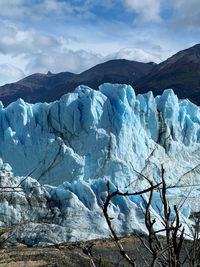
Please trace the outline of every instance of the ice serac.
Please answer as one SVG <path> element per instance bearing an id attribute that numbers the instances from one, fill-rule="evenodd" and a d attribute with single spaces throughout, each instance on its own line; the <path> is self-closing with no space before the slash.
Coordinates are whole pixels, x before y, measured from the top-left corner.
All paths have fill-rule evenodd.
<path id="1" fill-rule="evenodd" d="M 38 181 L 30 177 L 21 177 L 13 175 L 11 167 L 1 161 L 0 164 L 0 182 L 1 192 L 0 205 L 1 211 L 0 226 L 14 226 L 9 239 L 11 241 L 23 243 L 29 246 L 45 246 L 70 241 L 86 240 L 99 238 L 108 237 L 110 233 L 102 212 L 102 206 L 105 202 L 107 194 L 107 184 L 105 180 L 101 179 L 97 179 L 89 182 L 83 181 L 65 182 L 61 185 L 57 187 L 48 185 L 40 185 Z M 126 235 L 138 233 L 146 233 L 144 218 L 144 212 L 145 204 L 143 200 L 140 196 L 132 196 L 124 198 L 120 196 L 116 196 L 111 202 L 109 208 L 109 215 L 113 218 L 112 224 L 119 235 Z M 159 203 L 160 203 L 159 194 L 155 193 L 153 197 L 152 207 L 151 210 L 154 217 L 159 218 Z M 189 213 L 189 208 L 185 205 L 179 217 L 185 222 L 190 223 L 188 219 Z M 116 186 L 110 181 L 110 192 L 116 191 Z M 160 220 L 158 219 L 157 223 L 154 227 L 161 227 Z"/>
<path id="2" fill-rule="evenodd" d="M 98 179 L 91 181 L 75 181 L 71 183 L 65 182 L 61 185 L 57 187 L 49 185 L 40 185 L 38 181 L 30 177 L 24 177 L 14 176 L 10 166 L 0 161 L 0 184 L 1 190 L 0 207 L 1 211 L 0 226 L 13 226 L 9 241 L 23 243 L 29 246 L 45 246 L 70 241 L 86 240 L 99 238 L 108 237 L 110 233 L 102 211 L 102 206 L 105 202 L 107 194 L 107 182 L 103 179 Z M 144 218 L 145 202 L 140 196 L 132 196 L 124 198 L 120 196 L 115 196 L 109 206 L 109 216 L 113 218 L 112 223 L 113 227 L 119 235 L 126 235 L 138 233 L 146 233 Z M 162 206 L 160 203 L 160 198 L 158 193 L 154 193 L 151 209 L 152 214 L 158 219 L 154 227 L 159 230 L 161 226 L 160 210 L 162 212 Z M 181 220 L 186 224 L 186 229 L 188 232 L 187 225 L 190 225 L 189 217 L 190 211 L 188 203 L 184 203 L 180 216 Z M 178 202 L 177 196 L 188 194 L 178 189 L 173 192 L 168 191 L 168 197 L 173 203 Z M 110 192 L 116 191 L 116 186 L 110 181 Z M 196 191 L 194 197 L 196 197 L 200 194 Z M 176 195 L 176 199 L 172 199 L 174 195 Z"/>
<path id="3" fill-rule="evenodd" d="M 4 188 L 1 192 L 0 205 L 1 211 L 0 226 L 14 226 L 11 238 L 21 243 L 24 243 L 30 246 L 42 246 L 69 241 L 84 240 L 105 237 L 109 237 L 109 230 L 102 213 L 102 205 L 105 201 L 107 189 L 105 180 L 99 179 L 90 182 L 82 181 L 75 181 L 72 183 L 66 182 L 57 187 L 48 185 L 42 186 L 36 180 L 29 177 L 24 177 L 14 176 L 10 166 L 0 161 L 0 187 Z M 119 197 L 114 200 L 109 209 L 110 215 L 118 218 L 113 224 L 119 233 L 128 234 L 138 231 L 144 231 L 144 222 L 142 222 L 140 206 L 141 198 L 124 199 Z M 115 190 L 115 186 L 111 183 L 111 190 Z"/>

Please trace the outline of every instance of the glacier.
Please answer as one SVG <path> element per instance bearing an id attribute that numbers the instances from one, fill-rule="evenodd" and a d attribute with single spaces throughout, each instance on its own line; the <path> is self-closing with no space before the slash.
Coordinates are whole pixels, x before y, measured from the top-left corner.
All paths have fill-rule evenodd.
<path id="1" fill-rule="evenodd" d="M 72 93 L 65 95 L 58 101 L 46 103 L 29 104 L 20 99 L 5 108 L 0 103 L 0 170 L 1 196 L 0 201 L 0 225 L 7 225 L 16 226 L 12 234 L 18 241 L 31 245 L 41 245 L 67 241 L 91 239 L 109 235 L 109 231 L 102 214 L 102 206 L 106 196 L 106 182 L 110 181 L 111 185 L 132 192 L 146 188 L 148 184 L 143 175 L 156 183 L 161 180 L 161 164 L 164 168 L 167 185 L 172 188 L 168 190 L 168 198 L 174 203 L 187 196 L 187 200 L 182 209 L 183 220 L 187 221 L 191 211 L 199 211 L 199 202 L 193 200 L 199 198 L 200 170 L 200 108 L 187 100 L 179 100 L 171 89 L 165 90 L 161 96 L 154 97 L 152 92 L 136 95 L 133 88 L 129 85 L 111 84 L 102 84 L 98 92 L 86 86 L 80 86 Z M 110 207 L 110 213 L 116 218 L 113 222 L 115 229 L 122 234 L 130 234 L 138 231 L 145 232 L 141 198 L 134 196 L 127 198 L 117 198 Z M 158 203 L 151 206 L 155 216 L 159 216 L 157 208 Z M 154 202 L 158 201 L 155 193 Z"/>

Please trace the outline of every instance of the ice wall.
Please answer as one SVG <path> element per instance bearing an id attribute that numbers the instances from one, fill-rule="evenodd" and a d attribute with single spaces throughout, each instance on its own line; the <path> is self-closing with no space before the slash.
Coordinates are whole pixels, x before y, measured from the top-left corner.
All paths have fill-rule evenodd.
<path id="1" fill-rule="evenodd" d="M 200 109 L 188 100 L 178 100 L 172 90 L 165 90 L 161 96 L 155 98 L 151 92 L 136 96 L 132 87 L 127 85 L 120 85 L 104 84 L 96 91 L 84 86 L 78 87 L 75 92 L 65 95 L 58 101 L 49 104 L 45 103 L 29 104 L 20 99 L 6 108 L 0 107 L 0 159 L 0 182 L 2 188 L 18 186 L 12 193 L 1 189 L 0 208 L 1 214 L 0 225 L 19 225 L 14 234 L 15 238 L 30 245 L 40 245 L 80 239 L 93 238 L 108 236 L 109 232 L 102 214 L 102 208 L 106 195 L 106 183 L 109 179 L 113 188 L 117 185 L 122 190 L 132 191 L 145 188 L 149 185 L 142 175 L 148 176 L 155 183 L 160 181 L 161 164 L 163 164 L 167 186 L 182 186 L 168 190 L 169 201 L 176 202 L 186 195 L 188 200 L 183 209 L 183 214 L 188 218 L 191 208 L 199 212 L 199 193 L 197 186 L 200 182 Z M 143 204 L 140 197 L 118 198 L 110 206 L 110 213 L 115 219 L 113 223 L 117 231 L 122 234 L 133 233 L 137 231 L 145 232 L 144 221 L 142 209 Z M 158 203 L 151 207 L 156 216 Z"/>
<path id="2" fill-rule="evenodd" d="M 98 92 L 85 86 L 80 86 L 72 93 L 65 95 L 58 101 L 49 104 L 45 103 L 29 104 L 20 99 L 5 108 L 1 105 L 0 112 L 0 157 L 11 165 L 15 175 L 30 175 L 43 183 L 58 185 L 65 181 L 71 182 L 77 180 L 86 180 L 101 178 L 111 179 L 115 183 L 123 186 L 133 178 L 134 170 L 141 171 L 148 167 L 149 161 L 154 161 L 152 175 L 158 176 L 161 163 L 165 162 L 165 168 L 175 168 L 178 155 L 179 165 L 183 165 L 173 179 L 177 179 L 186 172 L 198 165 L 200 157 L 198 151 L 200 139 L 200 115 L 199 108 L 187 100 L 179 101 L 172 90 L 167 90 L 160 96 L 155 98 L 151 92 L 143 95 L 136 95 L 132 87 L 127 85 L 102 84 Z M 192 152 L 195 157 L 191 156 Z"/>

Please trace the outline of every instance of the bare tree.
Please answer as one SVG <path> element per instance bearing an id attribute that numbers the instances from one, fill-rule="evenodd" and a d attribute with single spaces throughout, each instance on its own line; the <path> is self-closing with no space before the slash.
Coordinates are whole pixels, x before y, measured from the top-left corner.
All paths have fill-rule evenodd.
<path id="1" fill-rule="evenodd" d="M 192 215 L 194 222 L 194 227 L 190 227 L 192 235 L 192 240 L 190 243 L 190 244 L 189 248 L 185 246 L 184 249 L 186 253 L 186 255 L 183 261 L 183 265 L 186 262 L 188 262 L 189 266 L 193 267 L 197 267 L 200 266 L 200 215 L 199 213 L 195 213 Z"/>
<path id="2" fill-rule="evenodd" d="M 127 251 L 124 248 L 117 234 L 112 225 L 112 219 L 109 215 L 108 207 L 111 203 L 113 198 L 117 196 L 126 197 L 134 195 L 141 195 L 143 199 L 145 203 L 144 214 L 145 225 L 148 233 L 146 239 L 138 236 L 143 246 L 151 255 L 150 263 L 148 260 L 148 266 L 154 267 L 157 266 L 181 267 L 189 264 L 194 267 L 200 266 L 200 241 L 199 237 L 200 223 L 200 216 L 196 218 L 192 241 L 186 241 L 186 236 L 185 229 L 181 223 L 180 219 L 179 208 L 175 204 L 172 208 L 167 197 L 167 187 L 165 179 L 165 172 L 163 166 L 161 166 L 161 182 L 155 185 L 146 177 L 142 175 L 150 184 L 149 188 L 139 192 L 129 193 L 128 191 L 124 192 L 120 191 L 117 186 L 114 192 L 110 190 L 110 183 L 107 181 L 107 196 L 103 206 L 103 213 L 111 233 L 111 235 L 118 248 L 121 255 L 130 266 L 136 267 L 137 263 L 135 257 L 131 257 Z M 155 190 L 159 193 L 161 205 L 162 208 L 159 209 L 159 218 L 163 227 L 157 231 L 155 228 L 157 218 L 152 214 L 153 195 Z M 181 256 L 181 252 L 183 252 L 186 251 L 186 257 Z M 148 197 L 143 197 L 144 193 L 148 193 Z"/>
<path id="3" fill-rule="evenodd" d="M 157 231 L 153 228 L 156 222 L 156 218 L 152 218 L 151 210 L 150 212 L 150 207 L 152 203 L 153 194 L 153 190 L 151 190 L 149 198 L 146 202 L 145 215 L 145 223 L 148 233 L 148 245 L 143 240 L 142 242 L 146 249 L 151 253 L 152 257 L 152 261 L 150 266 L 154 267 L 155 265 L 174 267 L 178 267 L 182 266 L 180 255 L 184 239 L 184 228 L 180 222 L 179 212 L 175 204 L 173 208 L 174 214 L 172 217 L 172 211 L 168 201 L 166 193 L 167 193 L 167 189 L 165 180 L 164 175 L 164 169 L 162 165 L 161 170 L 162 186 L 158 190 L 160 194 L 160 199 L 163 207 L 163 211 L 160 210 L 161 224 L 162 222 L 163 228 Z M 159 236 L 163 231 L 165 239 L 164 240 Z"/>

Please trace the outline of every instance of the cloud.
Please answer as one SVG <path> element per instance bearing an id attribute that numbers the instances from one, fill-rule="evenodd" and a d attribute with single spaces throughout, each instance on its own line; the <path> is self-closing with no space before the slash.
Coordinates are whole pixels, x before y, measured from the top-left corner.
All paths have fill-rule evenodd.
<path id="1" fill-rule="evenodd" d="M 61 20 L 69 19 L 70 17 L 77 16 L 77 18 L 88 18 L 93 17 L 95 12 L 93 12 L 94 7 L 98 6 L 102 6 L 109 10 L 113 5 L 113 0 L 95 0 L 97 1 L 89 0 L 67 0 L 69 1 L 61 0 L 42 0 L 38 1 L 22 0 L 10 0 L 8 1 L 0 1 L 1 17 L 11 19 L 15 21 L 18 20 L 24 20 L 28 21 L 33 20 L 44 20 L 42 19 L 50 20 L 54 19 Z"/>
<path id="2" fill-rule="evenodd" d="M 123 0 L 123 2 L 130 10 L 131 11 L 135 12 L 138 16 L 138 19 L 142 22 L 157 22 L 161 20 L 160 12 L 161 10 L 161 0 Z"/>
<path id="3" fill-rule="evenodd" d="M 12 64 L 13 57 L 18 59 L 17 61 L 17 66 L 23 70 L 26 75 L 38 72 L 45 73 L 49 70 L 55 73 L 65 71 L 79 73 L 97 64 L 110 59 L 117 59 L 122 58 L 144 62 L 152 61 L 157 62 L 161 60 L 154 50 L 153 54 L 146 49 L 137 46 L 121 48 L 116 43 L 115 52 L 111 52 L 115 44 L 109 40 L 106 40 L 106 36 L 101 36 L 95 41 L 95 35 L 92 36 L 93 45 L 88 46 L 88 49 L 81 49 L 84 45 L 84 41 L 71 39 L 62 37 L 53 37 L 43 33 L 44 34 L 32 29 L 22 30 L 11 24 L 6 26 L 5 23 L 0 23 L 0 54 L 6 56 L 10 57 L 10 61 Z M 103 48 L 109 48 L 103 56 Z M 22 74 L 16 75 L 17 79 Z M 91 45 L 91 39 L 87 40 Z M 89 35 L 86 39 L 91 38 Z M 7 59 L 3 60 L 7 62 Z M 13 74 L 12 77 L 16 77 Z"/>
<path id="4" fill-rule="evenodd" d="M 144 47 L 148 40 L 145 39 L 145 44 L 143 42 L 143 47 L 140 45 L 134 45 L 130 48 L 127 43 L 122 42 L 124 36 L 119 31 L 119 38 L 113 40 L 109 39 L 110 32 L 105 32 L 102 34 L 102 28 L 96 26 L 90 27 L 91 31 L 84 29 L 81 36 L 81 32 L 77 32 L 78 39 L 72 38 L 70 40 L 70 36 L 50 36 L 49 34 L 39 32 L 33 29 L 22 29 L 12 24 L 0 23 L 0 55 L 2 58 L 1 62 L 7 62 L 12 63 L 16 59 L 14 64 L 27 75 L 37 72 L 45 73 L 49 71 L 56 73 L 64 71 L 79 73 L 99 63 L 112 59 L 116 59 L 123 58 L 136 61 L 147 62 L 152 61 L 157 62 L 161 61 L 160 54 L 162 52 L 156 53 L 156 49 L 152 52 Z M 138 36 L 135 35 L 129 38 L 135 39 Z M 72 33 L 76 30 L 76 26 L 73 27 Z M 5 74 L 6 82 L 11 80 L 8 80 Z M 21 75 L 16 76 L 17 79 Z M 126 36 L 128 33 L 126 29 Z"/>
<path id="5" fill-rule="evenodd" d="M 20 69 L 16 67 L 9 64 L 0 64 L 0 85 L 1 85 L 5 84 L 5 80 L 7 84 L 8 83 L 15 82 L 15 81 L 20 79 L 24 77 L 26 77 L 25 76 L 24 72 Z"/>
<path id="6" fill-rule="evenodd" d="M 26 56 L 27 62 L 26 66 L 26 70 L 28 73 L 32 73 L 37 72 L 45 73 L 49 70 L 54 73 L 62 72 L 63 71 L 67 71 L 77 73 L 79 73 L 99 63 L 104 61 L 104 57 L 98 54 L 97 54 L 83 50 L 74 51 L 69 49 L 66 49 L 68 50 L 52 53 L 51 51 L 32 54 Z"/>
<path id="7" fill-rule="evenodd" d="M 49 0 L 43 0 L 31 6 L 31 9 L 34 10 L 33 14 L 33 18 L 36 17 L 37 19 L 48 18 L 50 15 L 50 19 L 52 18 L 51 16 L 53 16 L 55 20 L 55 18 L 62 18 L 67 16 L 65 15 L 72 15 L 75 11 L 75 6 L 74 6 L 68 1 Z"/>
<path id="8" fill-rule="evenodd" d="M 145 50 L 140 48 L 136 48 L 132 47 L 133 48 L 124 48 L 119 50 L 119 51 L 108 56 L 109 58 L 120 59 L 124 59 L 131 60 L 148 63 L 148 62 L 152 62 L 159 63 L 161 60 L 160 56 L 155 53 L 150 52 L 146 51 Z"/>
<path id="9" fill-rule="evenodd" d="M 174 34 L 172 28 L 168 27 L 172 18 L 178 27 L 182 27 L 181 22 L 187 17 L 190 23 L 198 29 L 200 13 L 197 1 L 191 0 L 189 5 L 185 0 L 170 1 L 170 10 L 168 2 L 163 6 L 164 0 L 95 0 L 39 0 L 35 1 L 31 0 L 12 0 L 8 1 L 0 1 L 0 11 L 5 14 L 0 20 L 0 57 L 1 63 L 17 66 L 18 70 L 22 70 L 23 73 L 9 75 L 17 78 L 24 74 L 27 75 L 37 72 L 45 73 L 49 70 L 53 72 L 69 71 L 77 73 L 81 72 L 97 64 L 110 59 L 114 59 L 123 58 L 136 61 L 147 62 L 151 61 L 158 62 L 162 61 L 175 52 L 188 46 L 189 38 L 184 35 L 184 42 L 179 39 L 179 33 Z M 10 81 L 8 76 L 2 74 L 6 82 Z M 167 10 L 168 14 L 163 14 L 164 10 Z M 196 19 L 192 18 L 193 14 L 195 14 Z M 169 13 L 172 7 L 173 13 Z M 164 16 L 168 17 L 164 22 Z M 166 20 L 168 24 L 163 24 Z M 3 68 L 8 71 L 8 67 Z M 151 22 L 160 22 L 155 24 Z"/>
<path id="10" fill-rule="evenodd" d="M 9 54 L 15 56 L 22 54 L 37 52 L 43 50 L 41 51 L 48 49 L 55 49 L 59 46 L 59 42 L 54 38 L 50 36 L 42 34 L 33 30 L 27 30 L 25 31 L 17 29 L 15 26 L 7 25 L 4 24 L 6 23 L 1 23 L 0 26 L 0 53 L 5 54 Z"/>
<path id="11" fill-rule="evenodd" d="M 175 26 L 181 28 L 184 30 L 186 29 L 191 30 L 198 30 L 199 32 L 200 22 L 200 4 L 199 0 L 189 0 L 191 1 L 185 0 L 177 0 L 172 3 L 174 13 L 172 21 L 174 27 Z"/>
<path id="12" fill-rule="evenodd" d="M 80 48 L 75 50 L 70 48 L 70 42 L 77 42 L 77 40 L 62 37 L 54 37 L 44 34 L 32 29 L 22 30 L 12 25 L 5 25 L 5 23 L 0 23 L 0 55 L 6 56 L 23 59 L 23 65 L 25 61 L 27 63 L 21 68 L 27 73 L 25 74 L 30 74 L 36 72 L 46 72 L 49 70 L 53 72 L 68 71 L 77 73 L 82 71 L 98 63 L 103 61 L 103 56 L 97 53 L 85 50 Z"/>
<path id="13" fill-rule="evenodd" d="M 11 0 L 7 1 L 0 1 L 0 4 L 1 16 L 11 18 L 22 18 L 28 11 L 28 9 L 26 5 L 27 0 Z"/>
<path id="14" fill-rule="evenodd" d="M 28 19 L 37 18 L 37 19 L 47 15 L 52 15 L 57 16 L 66 14 L 74 12 L 73 11 L 73 6 L 69 3 L 65 1 L 51 0 L 32 1 L 22 0 L 11 0 L 7 1 L 0 1 L 0 8 L 2 16 L 11 19 L 24 19 L 24 18 Z"/>

